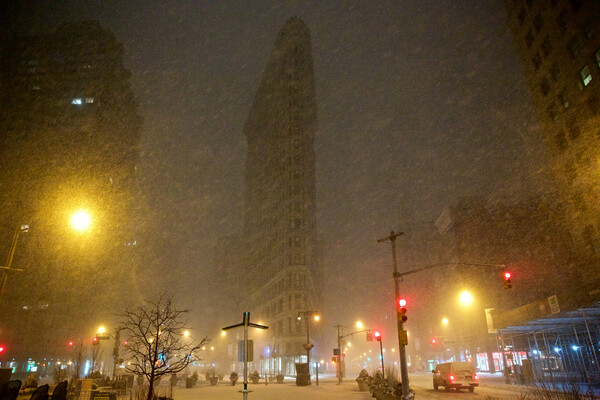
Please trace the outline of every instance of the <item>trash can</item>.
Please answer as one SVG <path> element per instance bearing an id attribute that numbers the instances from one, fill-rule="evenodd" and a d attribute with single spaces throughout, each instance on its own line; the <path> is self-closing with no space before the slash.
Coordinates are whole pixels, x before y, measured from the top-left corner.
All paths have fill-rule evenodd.
<path id="1" fill-rule="evenodd" d="M 10 381 L 12 373 L 12 368 L 0 368 L 0 385 L 1 385 Z"/>
<path id="2" fill-rule="evenodd" d="M 296 368 L 296 385 L 299 386 L 306 386 L 310 385 L 310 376 L 309 372 L 308 363 L 297 363 L 295 364 Z"/>

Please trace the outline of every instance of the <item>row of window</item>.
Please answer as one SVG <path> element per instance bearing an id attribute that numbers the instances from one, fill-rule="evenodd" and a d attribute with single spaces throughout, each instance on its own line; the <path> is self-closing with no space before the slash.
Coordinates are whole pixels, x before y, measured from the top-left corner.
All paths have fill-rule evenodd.
<path id="1" fill-rule="evenodd" d="M 285 327 L 282 320 L 276 322 L 274 328 L 274 336 L 282 336 L 286 333 L 289 335 L 298 335 L 304 333 L 302 321 L 300 321 L 295 318 L 289 317 L 286 322 Z"/>
<path id="2" fill-rule="evenodd" d="M 277 296 L 285 290 L 290 289 L 294 289 L 303 288 L 306 282 L 306 276 L 303 274 L 296 273 L 291 276 L 288 276 L 278 281 L 277 284 L 270 286 L 268 290 L 266 291 L 264 301 L 266 302 L 271 299 Z"/>
<path id="3" fill-rule="evenodd" d="M 574 13 L 577 13 L 580 9 L 582 5 L 582 0 L 568 0 Z M 527 13 L 526 9 L 522 7 L 519 12 L 518 19 L 520 25 L 523 25 L 526 18 Z M 525 0 L 525 4 L 528 10 L 532 9 L 533 5 L 533 0 Z M 553 9 L 557 4 L 557 0 L 550 0 L 550 4 Z M 560 14 L 566 14 L 566 11 L 564 11 Z M 566 16 L 563 16 L 563 20 L 566 20 Z M 538 17 L 542 18 L 538 14 L 537 18 Z M 515 0 L 513 0 L 514 4 Z M 515 6 L 515 4 L 512 5 Z M 566 21 L 565 24 L 566 26 Z"/>
<path id="4" fill-rule="evenodd" d="M 582 89 L 586 87 L 593 81 L 592 69 L 586 63 L 579 72 L 579 85 Z M 550 79 L 554 83 L 559 82 L 549 73 L 550 80 L 546 77 L 542 78 L 539 84 L 540 90 L 543 96 L 547 96 L 551 92 Z M 570 104 L 570 100 L 567 98 L 565 90 L 558 93 L 557 98 L 560 109 L 564 108 L 565 109 L 569 108 Z M 554 103 L 548 107 L 547 112 L 550 119 L 556 121 L 560 114 Z M 596 67 L 596 71 L 600 70 L 600 49 L 598 49 L 595 54 L 595 59 L 594 63 Z M 593 109 L 595 99 L 593 95 L 590 100 L 591 111 L 595 113 L 599 111 Z"/>

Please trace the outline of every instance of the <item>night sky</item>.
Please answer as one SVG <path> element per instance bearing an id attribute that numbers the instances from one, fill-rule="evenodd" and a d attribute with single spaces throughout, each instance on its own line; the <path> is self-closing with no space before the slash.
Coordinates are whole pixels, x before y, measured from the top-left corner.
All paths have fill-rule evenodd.
<path id="1" fill-rule="evenodd" d="M 197 274 L 199 282 L 212 264 L 212 246 L 224 235 L 241 233 L 246 142 L 241 131 L 278 31 L 290 16 L 300 16 L 311 30 L 319 123 L 316 146 L 318 232 L 326 244 L 325 276 L 337 278 L 326 296 L 329 311 L 340 321 L 362 312 L 360 299 L 345 299 L 353 315 L 341 313 L 332 299 L 352 289 L 356 278 L 367 274 L 374 285 L 391 276 L 389 246 L 376 243 L 392 229 L 406 231 L 436 217 L 461 196 L 480 195 L 493 200 L 516 201 L 548 186 L 540 134 L 508 26 L 502 1 L 237 1 L 37 1 L 14 7 L 10 22 L 22 33 L 49 32 L 65 21 L 96 19 L 125 45 L 125 64 L 132 74 L 132 83 L 144 121 L 140 173 L 149 206 L 154 210 L 152 226 L 173 244 L 158 262 L 177 270 Z"/>

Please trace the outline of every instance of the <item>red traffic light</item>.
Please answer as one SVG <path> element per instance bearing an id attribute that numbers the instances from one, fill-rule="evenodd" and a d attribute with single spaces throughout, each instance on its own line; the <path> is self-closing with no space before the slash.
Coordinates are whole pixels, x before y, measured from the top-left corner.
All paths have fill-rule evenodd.
<path id="1" fill-rule="evenodd" d="M 92 340 L 92 344 L 97 344 L 98 342 L 98 338 L 96 337 L 95 336 Z"/>
<path id="2" fill-rule="evenodd" d="M 512 275 L 511 272 L 505 271 L 504 273 L 503 271 L 504 284 L 504 288 L 506 289 L 510 289 L 512 286 L 511 279 Z"/>
<path id="3" fill-rule="evenodd" d="M 381 341 L 381 333 L 379 331 L 375 331 L 373 334 L 373 335 L 377 341 Z"/>
<path id="4" fill-rule="evenodd" d="M 431 341 L 431 343 L 435 345 L 437 342 L 438 341 L 434 338 L 432 338 Z"/>
<path id="5" fill-rule="evenodd" d="M 406 314 L 407 310 L 406 305 L 407 307 L 407 300 L 403 298 L 399 298 L 397 302 L 398 308 L 398 319 L 400 323 L 406 322 L 407 318 Z"/>
<path id="6" fill-rule="evenodd" d="M 72 342 L 74 341 L 70 341 L 67 343 L 69 344 L 67 345 L 72 347 L 74 343 Z"/>
<path id="7" fill-rule="evenodd" d="M 5 349 L 5 347 L 0 345 L 0 353 L 3 353 Z"/>

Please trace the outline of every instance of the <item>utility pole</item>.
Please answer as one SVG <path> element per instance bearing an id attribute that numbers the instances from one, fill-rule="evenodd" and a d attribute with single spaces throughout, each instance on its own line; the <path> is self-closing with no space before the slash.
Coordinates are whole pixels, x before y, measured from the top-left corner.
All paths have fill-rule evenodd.
<path id="1" fill-rule="evenodd" d="M 403 325 L 404 323 L 399 305 L 396 304 L 397 314 L 397 324 L 401 375 L 402 391 L 402 400 L 409 400 L 409 384 L 406 351 L 406 345 L 408 344 L 407 333 L 404 329 Z M 389 240 L 391 242 L 393 265 L 394 272 L 393 273 L 395 289 L 395 299 L 393 303 L 397 303 L 400 297 L 399 290 L 399 280 L 401 276 L 398 272 L 396 256 L 396 238 L 405 234 L 402 232 L 396 233 L 392 230 L 389 236 L 379 239 L 378 240 L 378 244 Z"/>

